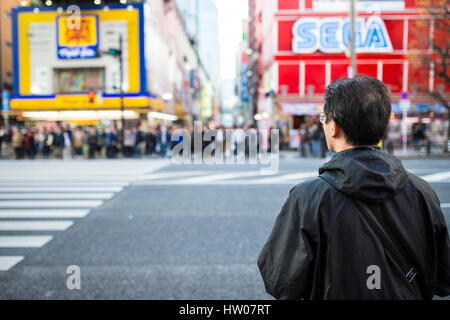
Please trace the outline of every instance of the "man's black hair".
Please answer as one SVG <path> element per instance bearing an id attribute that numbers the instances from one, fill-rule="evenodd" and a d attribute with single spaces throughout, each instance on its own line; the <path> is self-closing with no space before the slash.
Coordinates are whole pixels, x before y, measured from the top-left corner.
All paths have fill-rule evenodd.
<path id="1" fill-rule="evenodd" d="M 326 116 L 326 122 L 333 120 L 337 123 L 342 130 L 348 143 L 355 145 L 377 145 L 384 135 L 390 118 L 391 110 L 391 102 L 389 90 L 380 80 L 364 75 L 359 75 L 354 78 L 345 78 L 337 79 L 328 86 L 325 91 L 325 97 L 324 112 Z"/>

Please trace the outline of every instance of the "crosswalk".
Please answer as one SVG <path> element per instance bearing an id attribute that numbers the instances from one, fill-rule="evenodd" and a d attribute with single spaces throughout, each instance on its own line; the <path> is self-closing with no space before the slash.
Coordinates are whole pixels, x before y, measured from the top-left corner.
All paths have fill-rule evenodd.
<path id="1" fill-rule="evenodd" d="M 293 185 L 318 176 L 317 170 L 303 172 L 293 171 L 289 172 L 281 171 L 274 175 L 264 175 L 258 170 L 227 171 L 189 170 L 177 170 L 168 172 L 162 172 L 140 176 L 132 183 L 136 185 L 266 185 L 268 184 Z M 430 183 L 450 183 L 450 170 L 429 174 L 416 174 Z"/>
<path id="2" fill-rule="evenodd" d="M 265 175 L 259 170 L 237 171 L 225 170 L 197 170 L 187 170 L 185 171 L 175 170 L 173 171 L 156 173 L 152 175 L 143 175 L 138 177 L 133 183 L 135 185 L 237 185 L 242 184 L 246 185 L 259 184 L 294 184 L 302 181 L 306 179 L 318 176 L 317 171 L 305 172 L 283 173 L 282 171 L 276 175 Z"/>
<path id="3" fill-rule="evenodd" d="M 187 170 L 174 166 L 157 171 L 168 165 L 163 163 L 152 168 L 148 167 L 147 163 L 143 163 L 133 174 L 126 174 L 133 167 L 125 167 L 122 172 L 113 173 L 109 169 L 108 173 L 98 174 L 97 169 L 75 172 L 61 170 L 52 173 L 50 169 L 34 174 L 27 172 L 13 172 L 0 169 L 0 272 L 5 272 L 12 269 L 24 260 L 29 251 L 45 246 L 61 233 L 66 231 L 75 225 L 77 221 L 86 217 L 90 212 L 115 196 L 129 186 L 152 185 L 185 186 L 208 185 L 294 185 L 298 183 L 318 176 L 317 170 L 281 170 L 275 175 L 265 175 L 259 170 L 254 169 L 250 170 L 231 168 L 213 170 L 204 166 L 195 170 L 191 169 Z M 413 172 L 431 183 L 450 183 L 450 171 L 427 171 Z M 450 209 L 450 203 L 442 203 L 442 208 Z"/>
<path id="4" fill-rule="evenodd" d="M 99 159 L 90 161 L 64 160 L 42 160 L 26 161 L 4 160 L 0 161 L 0 273 L 9 271 L 26 259 L 26 256 L 46 245 L 71 228 L 105 202 L 110 200 L 140 176 L 146 176 L 171 164 L 168 160 L 123 160 L 112 161 Z"/>
<path id="5" fill-rule="evenodd" d="M 109 176 L 105 177 L 94 177 L 88 173 L 84 175 L 72 176 L 49 175 L 38 179 L 34 177 L 20 176 L 16 177 L 0 178 L 0 272 L 8 271 L 26 258 L 21 253 L 23 248 L 41 248 L 52 240 L 60 232 L 66 231 L 75 224 L 77 219 L 85 218 L 92 209 L 98 207 L 128 186 L 134 178 L 129 178 Z"/>

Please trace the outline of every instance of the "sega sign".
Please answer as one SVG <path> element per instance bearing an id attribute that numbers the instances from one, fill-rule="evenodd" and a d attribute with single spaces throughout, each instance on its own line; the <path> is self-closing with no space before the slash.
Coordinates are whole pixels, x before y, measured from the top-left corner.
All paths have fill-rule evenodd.
<path id="1" fill-rule="evenodd" d="M 312 53 L 318 50 L 325 53 L 338 53 L 345 52 L 349 44 L 351 36 L 350 18 L 343 18 L 333 17 L 331 18 L 301 18 L 297 20 L 293 26 L 292 32 L 293 34 L 292 47 L 293 53 Z M 377 16 L 367 18 L 367 22 L 364 18 L 358 18 L 355 23 L 355 50 L 359 53 L 381 53 L 392 52 L 393 48 L 385 25 L 382 19 Z"/>

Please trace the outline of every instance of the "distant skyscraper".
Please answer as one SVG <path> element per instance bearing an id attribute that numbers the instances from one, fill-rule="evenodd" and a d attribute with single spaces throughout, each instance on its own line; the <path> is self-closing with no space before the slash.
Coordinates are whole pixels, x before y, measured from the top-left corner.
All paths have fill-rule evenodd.
<path id="1" fill-rule="evenodd" d="M 184 18 L 187 32 L 191 38 L 198 42 L 198 51 L 201 61 L 208 73 L 212 82 L 218 84 L 220 77 L 220 50 L 218 38 L 218 12 L 214 0 L 176 0 L 178 7 Z"/>

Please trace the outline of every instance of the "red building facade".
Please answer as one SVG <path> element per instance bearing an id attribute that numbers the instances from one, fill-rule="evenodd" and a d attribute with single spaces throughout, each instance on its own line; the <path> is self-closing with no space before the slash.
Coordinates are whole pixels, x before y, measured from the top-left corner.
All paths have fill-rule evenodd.
<path id="1" fill-rule="evenodd" d="M 263 2 L 261 45 L 261 69 L 262 79 L 259 92 L 259 111 L 293 116 L 295 120 L 290 123 L 291 128 L 299 127 L 298 117 L 310 116 L 320 111 L 323 106 L 323 96 L 325 88 L 329 83 L 338 78 L 351 76 L 351 61 L 346 45 L 349 35 L 349 2 L 341 0 L 279 0 Z M 380 79 L 390 88 L 392 97 L 392 109 L 394 114 L 401 113 L 398 102 L 402 99 L 402 93 L 407 92 L 411 103 L 410 115 L 418 114 L 421 122 L 420 115 L 426 112 L 429 117 L 440 118 L 445 127 L 446 110 L 429 96 L 428 91 L 440 91 L 448 100 L 450 87 L 438 77 L 434 65 L 424 66 L 421 56 L 432 53 L 429 41 L 431 39 L 445 43 L 447 37 L 434 29 L 434 17 L 419 8 L 419 0 L 395 0 L 393 1 L 357 1 L 358 9 L 356 45 L 357 49 L 357 74 L 365 74 Z M 276 92 L 276 98 L 271 99 L 269 92 Z M 434 122 L 433 118 L 423 122 Z"/>

